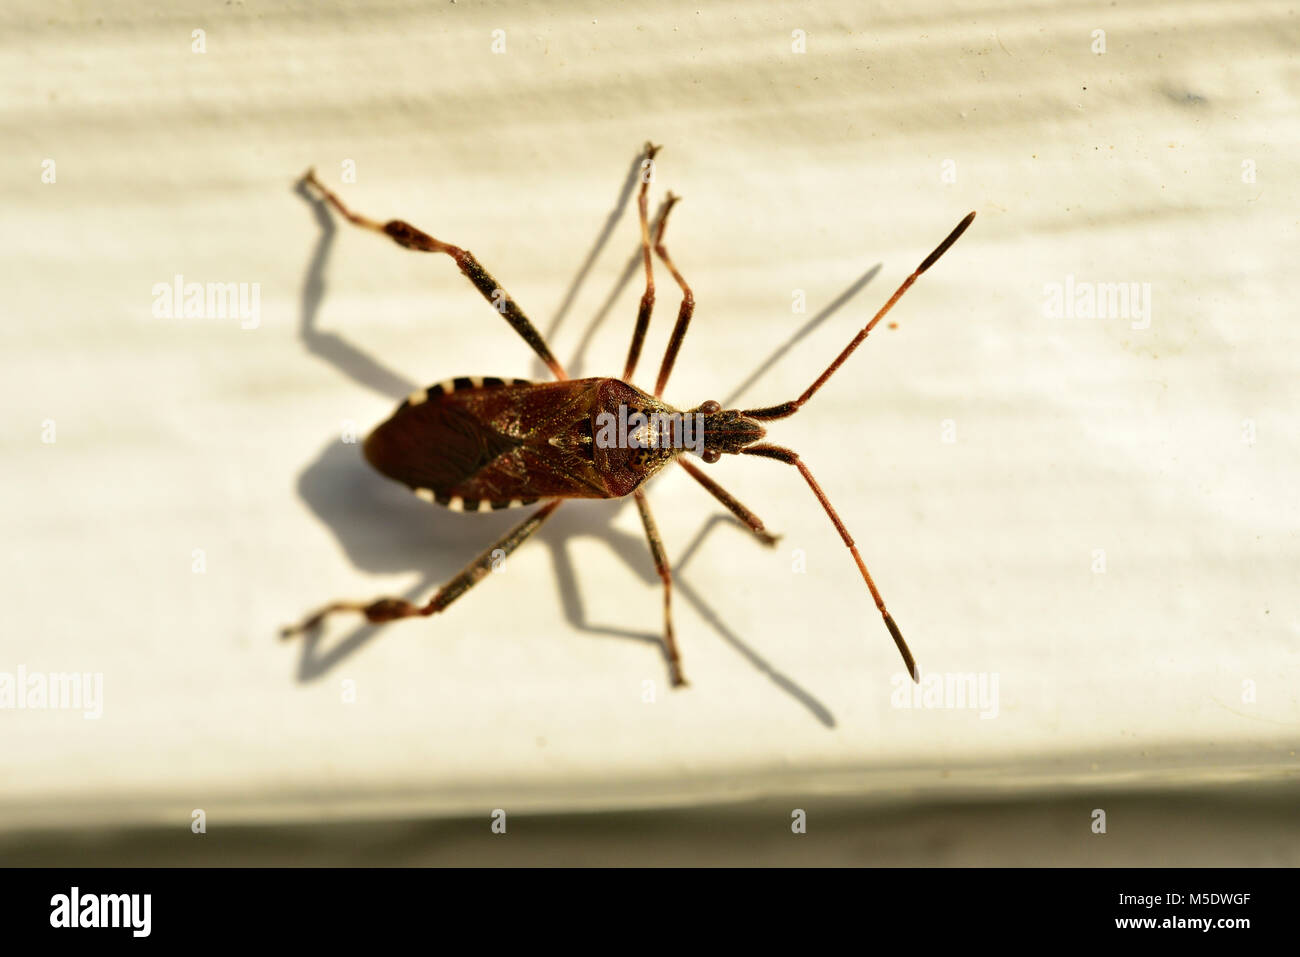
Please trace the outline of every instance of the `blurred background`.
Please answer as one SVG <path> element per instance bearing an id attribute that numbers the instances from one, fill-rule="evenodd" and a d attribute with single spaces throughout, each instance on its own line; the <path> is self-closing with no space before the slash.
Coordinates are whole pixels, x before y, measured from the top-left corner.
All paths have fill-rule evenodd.
<path id="1" fill-rule="evenodd" d="M 1295 298 L 1297 21 L 1287 3 L 655 3 L 20 3 L 0 10 L 3 243 L 3 629 L 0 650 L 0 861 L 8 864 L 387 863 L 1300 864 L 1296 746 L 1300 717 Z M 445 257 L 417 255 L 338 220 L 295 183 L 308 166 L 360 214 L 406 220 L 474 253 L 530 315 L 573 375 L 620 374 L 640 294 L 634 189 L 644 141 L 662 144 L 650 198 L 679 193 L 667 245 L 696 293 L 697 312 L 665 398 L 675 404 L 775 405 L 799 394 L 968 210 L 976 222 L 799 416 L 772 425 L 771 440 L 798 449 L 848 525 L 924 673 L 915 694 L 844 546 L 793 468 L 731 457 L 709 471 L 784 538 L 765 550 L 679 469 L 647 486 L 677 579 L 674 620 L 690 689 L 670 690 L 661 646 L 660 589 L 635 509 L 628 501 L 567 503 L 504 567 L 441 616 L 374 629 L 342 616 L 308 639 L 280 642 L 277 631 L 328 600 L 428 595 L 522 516 L 458 514 L 425 504 L 365 465 L 357 442 L 415 387 L 466 374 L 543 378 L 539 363 Z M 679 299 L 661 266 L 658 303 L 637 382 L 650 387 Z M 244 295 L 239 314 L 179 302 L 192 282 Z"/>

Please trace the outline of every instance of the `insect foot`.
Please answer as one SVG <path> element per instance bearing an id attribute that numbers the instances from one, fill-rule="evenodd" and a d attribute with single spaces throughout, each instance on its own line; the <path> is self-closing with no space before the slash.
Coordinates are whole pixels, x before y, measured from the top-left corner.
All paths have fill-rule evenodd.
<path id="1" fill-rule="evenodd" d="M 326 606 L 297 625 L 283 628 L 280 633 L 282 639 L 288 639 L 300 634 L 311 632 L 317 629 L 326 617 L 339 612 L 360 612 L 372 623 L 384 623 L 402 618 L 429 613 L 403 599 L 391 598 L 382 598 L 367 604 L 352 602 L 336 602 Z"/>
<path id="2" fill-rule="evenodd" d="M 368 621 L 372 623 L 382 623 L 418 614 L 418 610 L 416 606 L 405 600 L 392 598 L 380 598 L 364 608 L 364 613 Z"/>

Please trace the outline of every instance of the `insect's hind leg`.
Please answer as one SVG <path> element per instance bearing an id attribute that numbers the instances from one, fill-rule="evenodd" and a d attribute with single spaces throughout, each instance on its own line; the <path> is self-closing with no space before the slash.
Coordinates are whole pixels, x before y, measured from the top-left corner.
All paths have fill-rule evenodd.
<path id="1" fill-rule="evenodd" d="M 379 222 L 352 212 L 340 201 L 336 195 L 317 180 L 312 169 L 302 179 L 317 190 L 333 208 L 355 225 L 387 235 L 400 245 L 413 250 L 447 254 L 455 260 L 460 270 L 552 371 L 557 379 L 568 379 L 567 374 L 553 354 L 540 333 L 524 313 L 469 251 L 437 239 L 401 220 Z"/>
<path id="2" fill-rule="evenodd" d="M 769 547 L 775 546 L 781 537 L 767 531 L 762 520 L 695 465 L 683 457 L 677 459 L 677 463 L 681 466 L 738 519 L 752 531 L 760 543 Z"/>
<path id="3" fill-rule="evenodd" d="M 639 489 L 633 493 L 639 510 L 657 572 L 662 581 L 664 589 L 664 639 L 665 651 L 668 659 L 672 684 L 676 687 L 686 686 L 687 682 L 682 673 L 679 653 L 676 645 L 671 613 L 672 573 L 661 539 L 644 491 Z"/>
<path id="4" fill-rule="evenodd" d="M 475 559 L 456 576 L 445 584 L 423 605 L 417 605 L 404 599 L 387 597 L 370 602 L 334 602 L 310 616 L 298 625 L 283 629 L 281 635 L 285 638 L 314 629 L 325 618 L 334 612 L 347 611 L 361 612 L 372 623 L 383 623 L 407 617 L 432 615 L 443 610 L 490 573 L 496 562 L 506 557 L 538 530 L 545 520 L 562 504 L 563 500 L 557 499 L 549 502 Z"/>

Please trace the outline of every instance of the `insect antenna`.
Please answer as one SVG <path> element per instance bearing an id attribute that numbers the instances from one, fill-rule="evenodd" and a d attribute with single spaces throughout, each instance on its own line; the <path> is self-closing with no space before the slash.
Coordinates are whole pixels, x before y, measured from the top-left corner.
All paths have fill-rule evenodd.
<path id="1" fill-rule="evenodd" d="M 897 625 L 888 611 L 852 537 L 817 481 L 795 451 L 764 443 L 743 448 L 740 452 L 785 462 L 797 468 L 822 506 L 852 555 L 888 630 L 893 639 L 914 682 L 919 682 L 919 673 L 914 659 Z M 743 411 L 741 415 L 758 420 L 774 420 L 791 416 L 819 390 L 846 361 L 879 322 L 901 298 L 914 282 L 946 252 L 969 226 L 976 214 L 971 211 L 904 281 L 885 304 L 821 375 L 798 399 L 773 407 Z"/>
<path id="2" fill-rule="evenodd" d="M 885 304 L 821 375 L 798 399 L 776 406 L 761 409 L 745 410 L 742 414 L 750 418 L 762 420 L 781 419 L 792 415 L 819 390 L 861 344 L 880 320 L 888 313 L 915 281 L 951 247 L 972 222 L 976 214 L 972 210 L 905 280 Z"/>
<path id="3" fill-rule="evenodd" d="M 822 489 L 800 457 L 792 450 L 768 444 L 759 444 L 743 448 L 742 453 L 775 459 L 795 466 L 799 471 L 821 504 L 852 555 L 877 607 L 893 639 L 914 682 L 919 683 L 919 673 L 915 660 L 902 635 L 901 631 L 886 608 L 884 601 L 871 576 L 852 537 Z"/>

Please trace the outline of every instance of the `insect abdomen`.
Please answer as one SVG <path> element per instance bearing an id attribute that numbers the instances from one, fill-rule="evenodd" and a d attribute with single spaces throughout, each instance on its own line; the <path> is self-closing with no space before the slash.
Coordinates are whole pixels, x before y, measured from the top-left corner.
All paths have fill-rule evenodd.
<path id="1" fill-rule="evenodd" d="M 571 380 L 536 384 L 520 379 L 507 380 L 494 377 L 459 377 L 413 392 L 392 415 L 367 438 L 364 449 L 367 460 L 381 473 L 410 487 L 420 498 L 460 511 L 485 511 L 528 505 L 544 497 L 605 497 L 605 491 L 592 473 L 591 462 L 558 452 L 550 442 L 556 411 L 568 409 L 581 420 L 593 380 Z"/>

